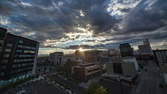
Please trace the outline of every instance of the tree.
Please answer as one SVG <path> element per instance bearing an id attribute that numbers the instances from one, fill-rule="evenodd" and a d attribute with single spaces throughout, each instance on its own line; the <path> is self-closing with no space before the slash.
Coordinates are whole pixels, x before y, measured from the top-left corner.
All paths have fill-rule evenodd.
<path id="1" fill-rule="evenodd" d="M 98 84 L 97 82 L 92 82 L 89 86 L 87 92 L 87 94 L 107 94 L 107 89 L 106 89 Z"/>
<path id="2" fill-rule="evenodd" d="M 102 87 L 100 87 L 96 89 L 94 94 L 107 94 L 107 89 L 101 86 Z"/>
<path id="3" fill-rule="evenodd" d="M 95 91 L 97 91 L 95 90 L 101 86 L 96 82 L 91 82 L 89 86 L 88 87 L 88 91 L 87 89 L 88 94 L 94 94 Z"/>

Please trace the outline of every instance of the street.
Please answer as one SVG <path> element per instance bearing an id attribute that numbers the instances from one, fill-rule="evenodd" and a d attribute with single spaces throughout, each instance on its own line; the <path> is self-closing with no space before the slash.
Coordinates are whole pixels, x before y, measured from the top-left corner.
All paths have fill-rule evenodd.
<path id="1" fill-rule="evenodd" d="M 55 86 L 51 84 L 48 84 L 47 81 L 43 80 L 42 81 L 36 82 L 32 84 L 29 88 L 30 88 L 29 91 L 28 91 L 24 94 L 66 94 L 65 91 L 64 91 L 58 87 Z"/>
<path id="2" fill-rule="evenodd" d="M 161 77 L 159 69 L 155 64 L 154 62 L 148 62 L 148 65 L 144 68 L 146 68 L 146 71 L 143 71 L 140 76 L 140 80 L 137 86 L 132 90 L 131 94 L 167 94 L 167 93 L 161 91 L 163 90 L 160 88 L 159 89 L 159 85 L 161 78 Z"/>
<path id="3" fill-rule="evenodd" d="M 110 94 L 129 94 L 132 88 L 132 87 L 119 82 L 120 81 L 115 81 L 104 79 L 105 80 L 100 80 L 99 83 L 103 86 L 108 89 L 109 92 L 108 94 L 112 93 Z"/>
<path id="4" fill-rule="evenodd" d="M 61 89 L 63 88 L 60 88 L 60 87 L 53 84 L 49 84 L 48 81 L 44 80 L 40 80 L 38 81 L 30 82 L 21 86 L 14 88 L 15 89 L 11 89 L 7 92 L 3 94 L 69 94 L 65 91 Z"/>
<path id="5" fill-rule="evenodd" d="M 57 83 L 58 83 L 63 86 L 70 89 L 72 91 L 77 94 L 85 94 L 85 90 L 77 84 L 76 84 L 69 80 L 65 80 L 63 77 L 56 75 L 51 75 L 53 76 L 49 76 L 51 77 L 56 80 L 53 80 Z"/>

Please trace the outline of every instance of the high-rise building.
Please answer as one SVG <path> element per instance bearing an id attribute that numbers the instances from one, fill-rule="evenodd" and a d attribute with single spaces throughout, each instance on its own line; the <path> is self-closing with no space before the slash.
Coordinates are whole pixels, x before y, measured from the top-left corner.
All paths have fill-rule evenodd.
<path id="1" fill-rule="evenodd" d="M 138 46 L 139 50 L 139 54 L 146 55 L 153 55 L 153 53 L 152 49 L 150 45 L 150 43 L 148 39 L 144 39 L 143 41 L 143 45 L 140 45 Z"/>
<path id="2" fill-rule="evenodd" d="M 119 48 L 120 46 L 120 52 L 122 57 L 133 56 L 134 56 L 133 49 L 129 43 L 123 43 L 125 44 L 120 44 Z"/>
<path id="3" fill-rule="evenodd" d="M 38 53 L 39 43 L 39 42 L 32 40 L 19 36 L 17 36 L 13 34 L 8 33 L 6 29 L 2 28 L 0 28 L 0 84 L 7 84 L 8 82 L 15 81 L 19 79 L 21 79 L 29 76 L 35 73 L 36 63 L 36 58 Z"/>

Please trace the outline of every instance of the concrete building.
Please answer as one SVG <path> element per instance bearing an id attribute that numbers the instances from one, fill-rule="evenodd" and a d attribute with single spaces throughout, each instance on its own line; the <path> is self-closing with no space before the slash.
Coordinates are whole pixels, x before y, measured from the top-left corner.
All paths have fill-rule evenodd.
<path id="1" fill-rule="evenodd" d="M 49 61 L 55 65 L 62 65 L 63 64 L 63 60 L 64 54 L 63 52 L 53 52 L 55 53 L 50 53 L 49 57 Z"/>
<path id="2" fill-rule="evenodd" d="M 99 74 L 101 71 L 101 69 L 99 65 L 90 63 L 84 63 L 86 64 L 81 64 L 73 67 L 73 72 L 74 76 L 76 79 L 84 81 L 87 80 L 95 75 Z"/>
<path id="3" fill-rule="evenodd" d="M 133 76 L 137 74 L 139 68 L 137 62 L 135 58 L 124 58 L 123 57 L 122 62 L 118 63 L 108 63 L 106 64 L 106 68 L 107 74 L 111 75 L 116 74 L 126 76 Z"/>
<path id="4" fill-rule="evenodd" d="M 133 53 L 133 49 L 130 45 L 129 43 L 124 43 L 126 44 L 121 44 L 120 47 L 120 55 L 118 51 L 117 52 L 115 51 L 114 50 L 113 54 L 109 55 L 113 58 L 112 59 L 111 63 L 106 64 L 106 69 L 108 74 L 116 74 L 126 76 L 131 76 L 136 75 L 136 74 L 139 69 L 138 64 L 135 57 L 134 57 Z"/>
<path id="5" fill-rule="evenodd" d="M 36 64 L 37 63 L 36 60 L 38 52 L 39 46 L 39 42 L 25 38 L 24 37 L 18 36 L 8 33 L 6 29 L 2 28 L 0 28 L 0 85 L 3 85 L 8 84 L 8 83 L 17 81 L 18 79 L 22 79 L 30 76 L 33 74 L 35 74 Z"/>
<path id="6" fill-rule="evenodd" d="M 122 68 L 122 63 L 121 62 L 119 63 L 107 63 L 106 66 L 106 73 L 110 75 L 117 74 L 121 75 L 123 73 Z"/>
<path id="7" fill-rule="evenodd" d="M 139 66 L 135 57 L 125 57 L 121 59 L 123 60 L 122 66 L 123 74 L 123 75 L 128 76 L 132 76 L 136 75 L 139 70 Z"/>

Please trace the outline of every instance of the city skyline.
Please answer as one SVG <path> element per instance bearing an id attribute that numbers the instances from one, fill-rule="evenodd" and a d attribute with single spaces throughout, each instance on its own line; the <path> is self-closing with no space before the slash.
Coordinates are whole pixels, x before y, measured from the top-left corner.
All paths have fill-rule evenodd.
<path id="1" fill-rule="evenodd" d="M 109 47 L 126 40 L 130 41 L 136 39 L 142 39 L 146 38 L 150 39 L 151 45 L 153 49 L 160 48 L 167 48 L 167 32 L 166 34 L 167 26 L 167 19 L 166 15 L 167 13 L 166 9 L 167 7 L 166 5 L 167 1 L 163 0 L 90 0 L 43 0 L 6 0 L 4 1 L 0 1 L 0 9 L 2 10 L 0 13 L 0 26 L 7 28 L 10 33 L 14 34 L 35 40 L 39 41 L 41 45 L 40 44 L 40 49 L 39 53 L 43 53 L 47 54 L 51 52 L 58 51 L 62 51 L 58 49 L 62 49 L 67 51 L 74 46 L 79 45 L 83 45 L 90 46 L 94 48 L 102 47 L 105 48 Z"/>

